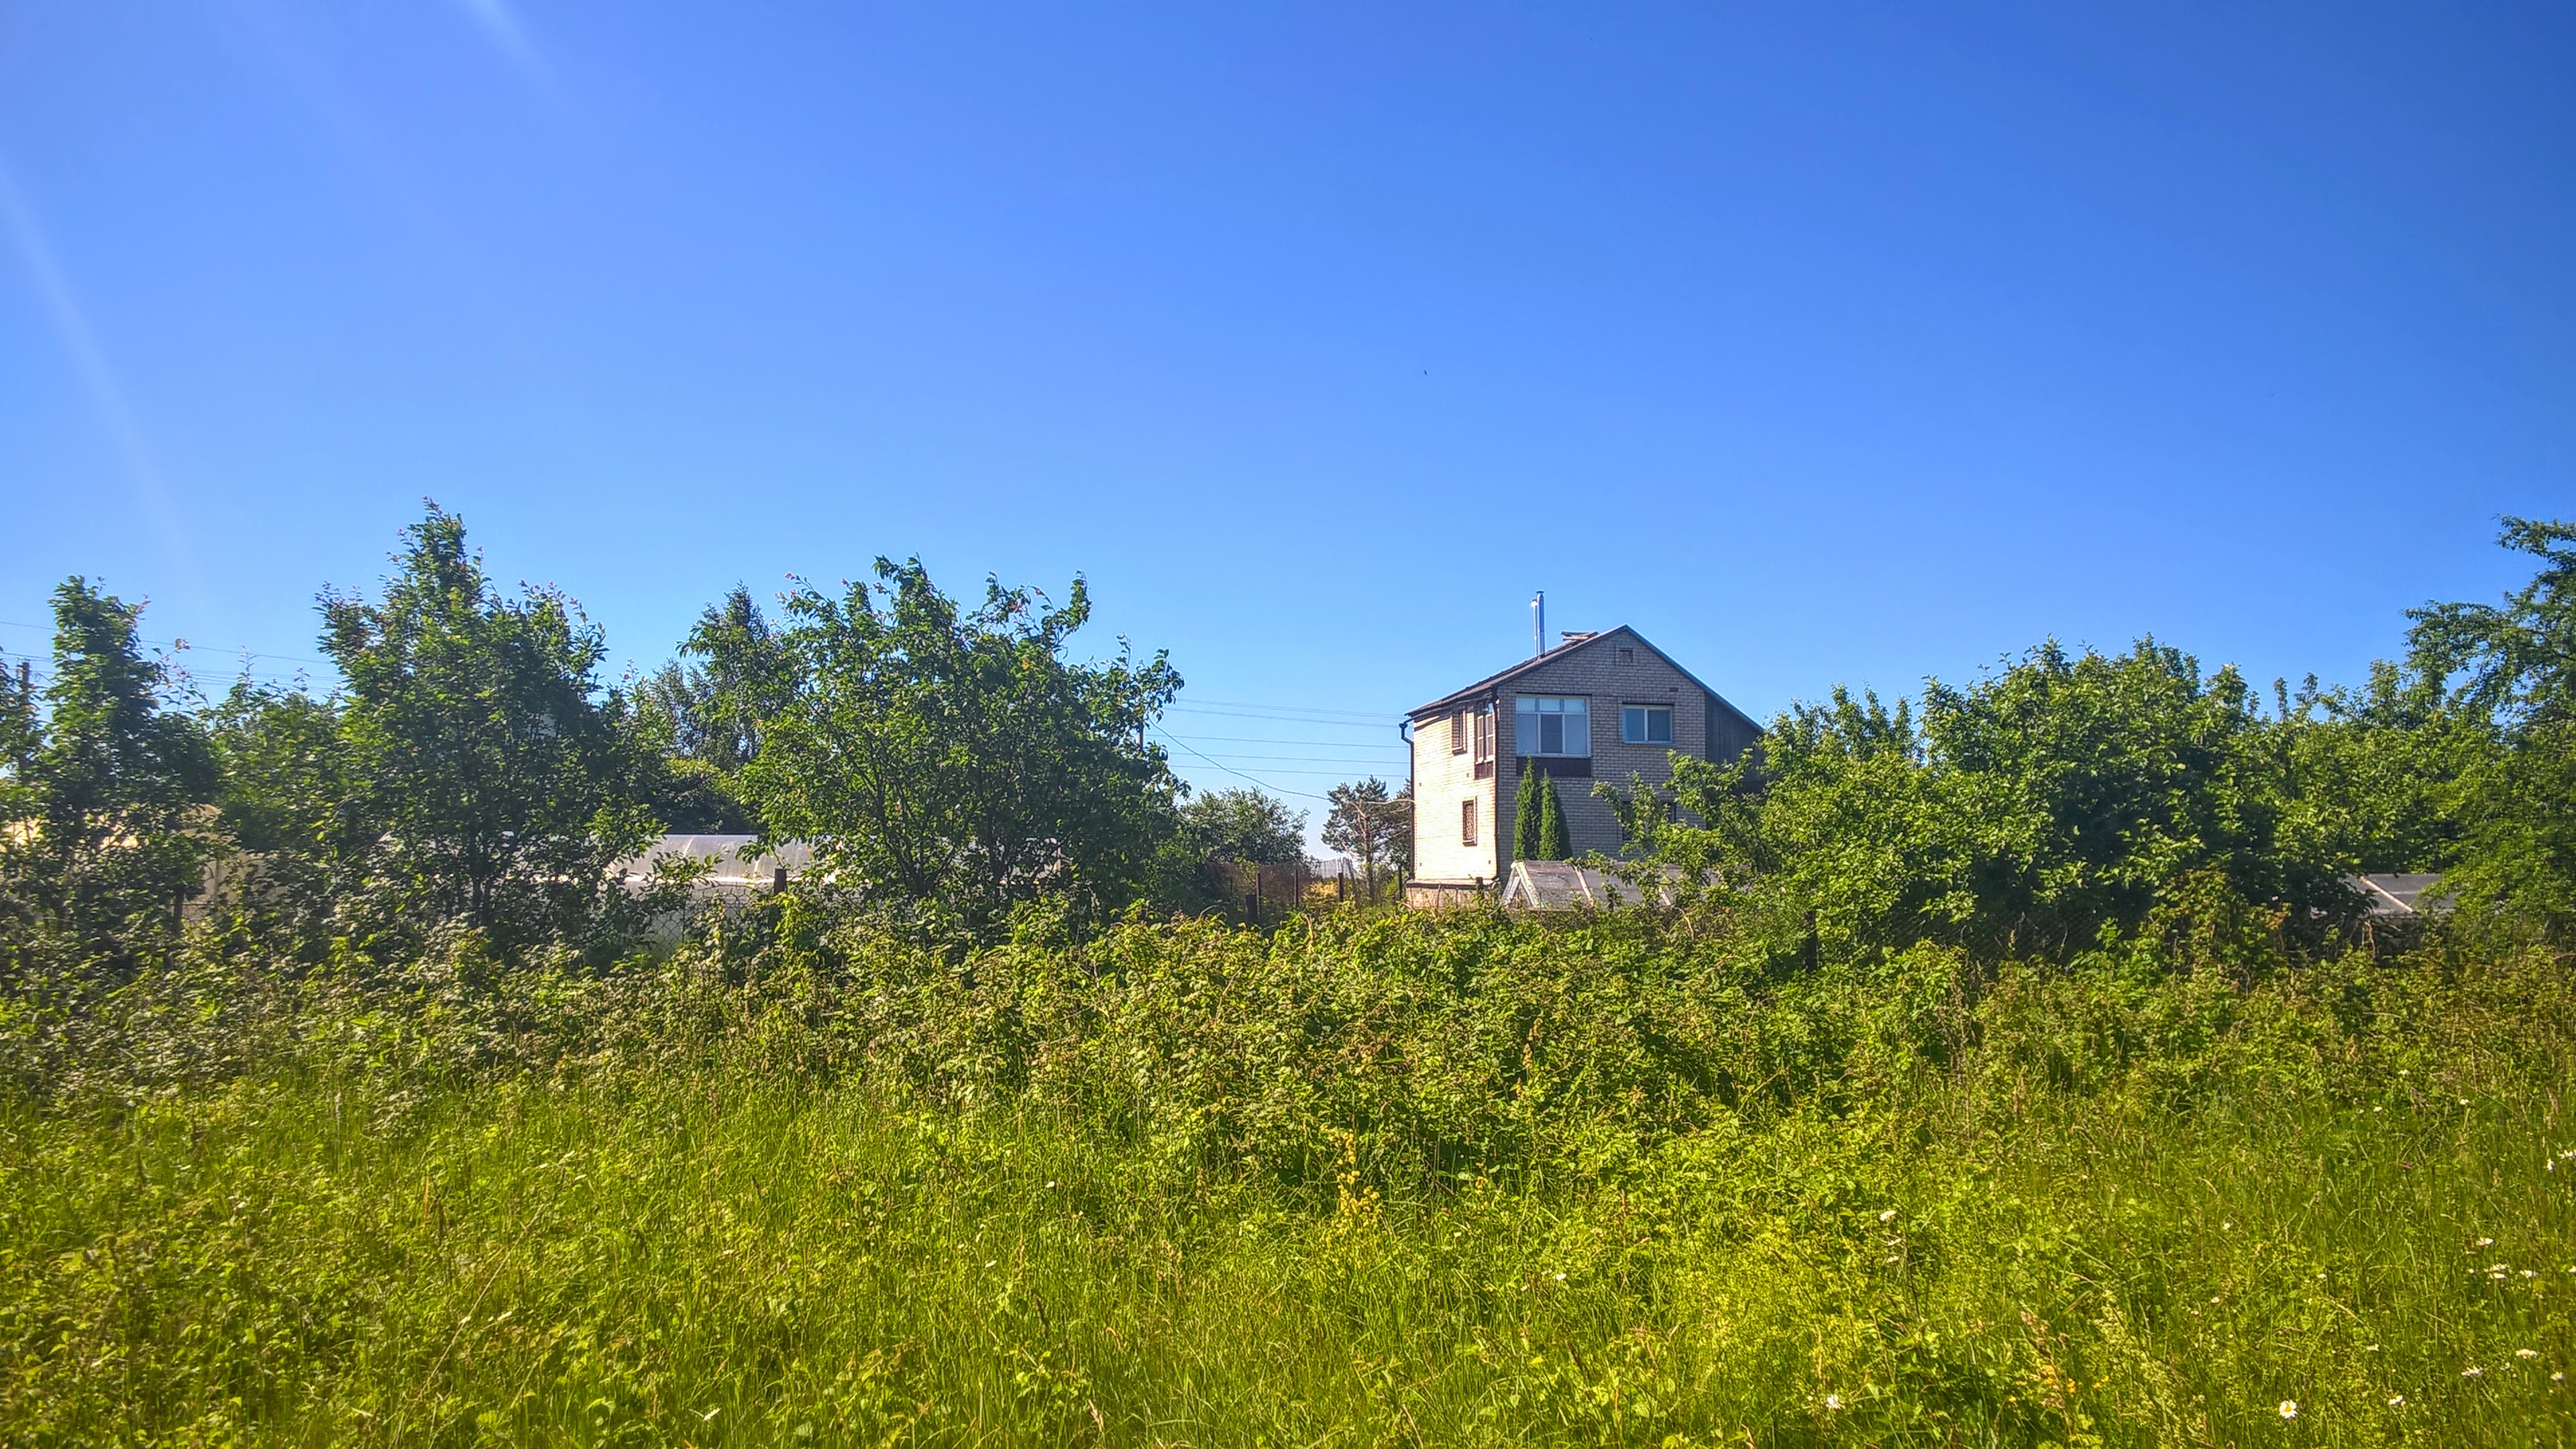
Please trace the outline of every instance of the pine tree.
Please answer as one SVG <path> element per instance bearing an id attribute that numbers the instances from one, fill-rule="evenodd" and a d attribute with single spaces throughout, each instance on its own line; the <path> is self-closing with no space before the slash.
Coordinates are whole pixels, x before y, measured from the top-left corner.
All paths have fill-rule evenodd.
<path id="1" fill-rule="evenodd" d="M 1512 837 L 1512 858 L 1517 860 L 1540 859 L 1540 825 L 1543 772 L 1533 764 L 1521 773 L 1515 797 Z"/>
<path id="2" fill-rule="evenodd" d="M 1537 850 L 1532 858 L 1547 860 L 1566 860 L 1572 855 L 1564 820 L 1561 801 L 1553 778 L 1542 774 L 1539 778 L 1539 803 L 1537 829 Z"/>

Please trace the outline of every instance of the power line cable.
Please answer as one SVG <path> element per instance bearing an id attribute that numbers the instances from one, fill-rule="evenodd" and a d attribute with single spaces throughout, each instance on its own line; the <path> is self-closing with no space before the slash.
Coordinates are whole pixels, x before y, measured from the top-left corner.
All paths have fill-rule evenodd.
<path id="1" fill-rule="evenodd" d="M 1401 751 L 1406 747 L 1400 742 L 1371 742 L 1262 737 L 1205 736 L 1157 730 L 1171 738 L 1184 739 L 1199 743 L 1251 743 L 1359 750 L 1384 750 Z"/>
<path id="2" fill-rule="evenodd" d="M 1393 722 L 1403 716 L 1385 712 L 1347 710 L 1335 708 L 1221 700 L 1202 698 L 1192 702 L 1197 706 L 1274 711 L 1313 716 L 1340 716 L 1355 722 L 1384 724 Z"/>
<path id="3" fill-rule="evenodd" d="M 1220 763 L 1186 744 L 1182 744 L 1182 748 L 1212 767 L 1266 789 L 1275 789 L 1284 794 L 1289 794 L 1330 804 L 1329 797 L 1274 784 Z M 1292 772 L 1280 771 L 1275 773 L 1319 774 L 1324 772 Z"/>
<path id="4" fill-rule="evenodd" d="M 179 650 L 185 652 L 220 652 L 229 657 L 248 657 L 328 667 L 332 667 L 329 661 L 302 656 L 291 656 L 241 648 L 225 649 L 175 639 L 154 639 L 137 636 L 134 642 L 153 647 Z M 19 621 L 0 620 L 0 627 L 23 629 L 51 635 L 55 626 L 30 624 Z"/>

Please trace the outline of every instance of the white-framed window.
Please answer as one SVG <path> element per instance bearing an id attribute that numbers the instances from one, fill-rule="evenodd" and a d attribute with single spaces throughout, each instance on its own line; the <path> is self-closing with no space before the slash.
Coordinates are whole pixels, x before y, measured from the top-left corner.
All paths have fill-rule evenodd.
<path id="1" fill-rule="evenodd" d="M 1464 846 L 1474 846 L 1478 844 L 1479 802 L 1474 797 L 1461 801 L 1460 842 Z"/>
<path id="2" fill-rule="evenodd" d="M 1524 696 L 1516 698 L 1516 750 L 1523 756 L 1589 757 L 1590 751 L 1588 699 L 1581 697 Z"/>
<path id="3" fill-rule="evenodd" d="M 1633 744 L 1672 745 L 1672 708 L 1664 705 L 1624 705 L 1621 712 L 1623 742 Z"/>

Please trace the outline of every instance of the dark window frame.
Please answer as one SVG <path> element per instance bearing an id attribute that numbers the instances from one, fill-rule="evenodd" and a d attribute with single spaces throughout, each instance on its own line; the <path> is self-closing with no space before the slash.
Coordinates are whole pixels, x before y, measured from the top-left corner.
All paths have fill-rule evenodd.
<path id="1" fill-rule="evenodd" d="M 1668 703 L 1648 702 L 1623 702 L 1620 707 L 1621 713 L 1620 736 L 1622 743 L 1634 745 L 1660 745 L 1671 747 L 1674 743 L 1674 707 Z M 1632 713 L 1643 716 L 1641 735 L 1630 736 L 1628 725 Z M 1652 719 L 1659 714 L 1663 717 L 1664 739 L 1653 738 Z"/>

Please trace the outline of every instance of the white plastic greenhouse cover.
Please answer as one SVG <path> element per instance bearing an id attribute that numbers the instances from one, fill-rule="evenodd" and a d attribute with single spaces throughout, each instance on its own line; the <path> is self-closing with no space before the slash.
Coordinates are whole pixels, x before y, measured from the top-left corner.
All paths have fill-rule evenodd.
<path id="1" fill-rule="evenodd" d="M 648 876 L 659 859 L 698 860 L 713 859 L 716 863 L 707 883 L 717 885 L 765 885 L 773 882 L 777 870 L 784 867 L 791 876 L 803 874 L 812 863 L 812 848 L 804 842 L 785 842 L 766 852 L 756 849 L 756 836 L 745 834 L 678 834 L 661 836 L 642 855 L 619 860 L 611 868 L 611 874 Z"/>

